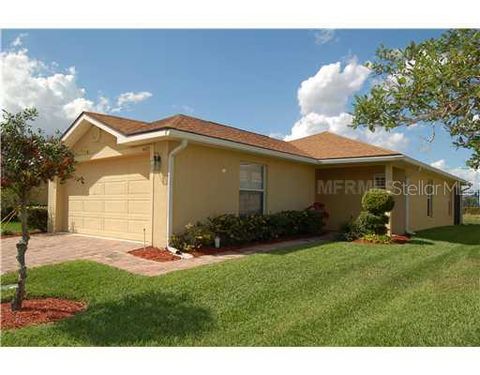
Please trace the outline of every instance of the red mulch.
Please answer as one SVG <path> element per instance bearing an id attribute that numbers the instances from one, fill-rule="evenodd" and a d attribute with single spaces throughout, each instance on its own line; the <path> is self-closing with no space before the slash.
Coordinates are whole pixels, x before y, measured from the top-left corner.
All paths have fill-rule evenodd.
<path id="1" fill-rule="evenodd" d="M 173 254 L 168 250 L 156 248 L 156 247 L 149 246 L 145 248 L 141 248 L 129 251 L 129 253 L 135 256 L 149 260 L 160 262 L 176 261 L 182 258 Z"/>
<path id="2" fill-rule="evenodd" d="M 4 329 L 18 328 L 52 322 L 70 317 L 77 313 L 86 309 L 86 303 L 56 298 L 47 298 L 41 299 L 24 300 L 21 311 L 12 311 L 10 302 L 1 303 L 1 328 Z"/>
<path id="3" fill-rule="evenodd" d="M 393 242 L 397 244 L 404 244 L 409 242 L 410 241 L 410 237 L 406 235 L 393 235 L 392 238 Z"/>

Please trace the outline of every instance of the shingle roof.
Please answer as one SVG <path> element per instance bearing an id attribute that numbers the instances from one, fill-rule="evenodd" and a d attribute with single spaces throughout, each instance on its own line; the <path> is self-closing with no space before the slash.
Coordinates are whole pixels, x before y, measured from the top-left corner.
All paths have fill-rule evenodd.
<path id="1" fill-rule="evenodd" d="M 290 154 L 318 159 L 327 159 L 352 157 L 398 155 L 399 153 L 328 132 L 324 132 L 288 142 L 252 132 L 181 114 L 176 115 L 152 122 L 145 122 L 92 112 L 83 112 L 87 115 L 99 121 L 124 135 L 128 136 L 160 130 L 172 129 L 235 142 Z"/>
<path id="2" fill-rule="evenodd" d="M 311 136 L 291 141 L 290 143 L 317 159 L 327 159 L 344 158 L 393 155 L 400 155 L 400 153 L 395 151 L 390 150 L 352 139 L 329 132 L 325 131 Z"/>
<path id="3" fill-rule="evenodd" d="M 158 130 L 174 129 L 177 130 L 235 142 L 300 156 L 307 157 L 312 157 L 291 143 L 263 135 L 216 123 L 180 114 L 156 121 L 150 123 L 127 119 L 119 117 L 89 112 L 84 112 L 89 116 L 126 135 L 132 135 L 150 132 Z"/>

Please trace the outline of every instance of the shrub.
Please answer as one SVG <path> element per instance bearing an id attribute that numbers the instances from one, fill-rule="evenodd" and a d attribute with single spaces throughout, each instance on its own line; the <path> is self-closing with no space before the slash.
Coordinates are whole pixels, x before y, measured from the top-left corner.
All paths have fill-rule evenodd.
<path id="1" fill-rule="evenodd" d="M 388 222 L 388 218 L 385 214 L 377 215 L 366 211 L 362 211 L 357 218 L 355 222 L 356 228 L 359 233 L 364 234 L 377 234 L 381 235 L 385 234 L 387 230 L 386 225 Z"/>
<path id="2" fill-rule="evenodd" d="M 37 229 L 43 232 L 47 232 L 48 220 L 48 212 L 47 207 L 43 206 L 33 206 L 27 208 L 28 220 L 28 224 L 31 229 Z"/>
<path id="3" fill-rule="evenodd" d="M 389 192 L 385 190 L 381 189 L 369 189 L 364 195 L 362 199 L 362 206 L 363 210 L 371 213 L 377 215 L 381 215 L 392 210 L 395 204 L 393 195 Z"/>
<path id="4" fill-rule="evenodd" d="M 187 224 L 183 233 L 179 235 L 173 235 L 171 241 L 172 246 L 180 250 L 185 251 L 191 251 L 202 247 L 203 246 L 209 246 L 213 245 L 215 236 L 208 226 L 204 224 L 200 223 L 194 224 Z"/>
<path id="5" fill-rule="evenodd" d="M 348 241 L 353 241 L 362 237 L 362 234 L 357 225 L 356 221 L 352 219 L 348 222 L 342 225 L 341 229 L 340 230 L 339 240 Z"/>
<path id="6" fill-rule="evenodd" d="M 226 214 L 208 218 L 205 223 L 198 223 L 194 225 L 188 225 L 183 233 L 173 236 L 171 242 L 173 246 L 180 250 L 187 251 L 204 246 L 209 246 L 213 245 L 215 236 L 220 237 L 222 246 L 245 244 L 253 242 L 270 240 L 297 235 L 313 235 L 320 234 L 324 225 L 324 219 L 326 215 L 323 209 L 310 209 L 300 211 L 283 211 L 275 214 L 263 215 L 258 214 L 245 216 L 238 216 L 231 214 Z"/>

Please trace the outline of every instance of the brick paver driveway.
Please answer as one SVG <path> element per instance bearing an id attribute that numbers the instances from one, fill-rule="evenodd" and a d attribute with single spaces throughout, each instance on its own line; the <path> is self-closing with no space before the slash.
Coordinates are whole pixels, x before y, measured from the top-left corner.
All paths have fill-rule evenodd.
<path id="1" fill-rule="evenodd" d="M 256 253 L 269 252 L 273 250 L 295 246 L 320 244 L 331 239 L 331 234 L 313 238 L 287 241 L 273 244 L 257 245 L 244 249 L 240 252 L 233 251 L 187 259 L 183 259 L 171 262 L 157 262 L 148 260 L 131 255 L 127 251 L 142 247 L 143 244 L 125 241 L 96 238 L 66 233 L 62 234 L 39 234 L 31 237 L 26 255 L 28 267 L 32 267 L 49 264 L 59 263 L 70 260 L 83 259 L 91 260 L 118 268 L 136 274 L 148 276 L 157 276 L 172 272 L 244 257 Z M 18 241 L 19 237 L 1 239 L 1 273 L 9 272 L 16 269 L 16 249 L 15 245 Z"/>
<path id="2" fill-rule="evenodd" d="M 142 246 L 142 244 L 132 242 L 117 240 L 103 239 L 71 234 L 63 233 L 61 234 L 40 234 L 31 236 L 26 256 L 27 266 L 31 267 L 48 264 L 58 263 L 71 260 L 82 259 L 88 259 L 95 260 L 105 263 L 116 260 L 133 258 L 134 261 L 139 258 L 127 254 L 128 251 Z M 1 238 L 1 272 L 2 274 L 16 269 L 16 245 L 20 237 Z"/>

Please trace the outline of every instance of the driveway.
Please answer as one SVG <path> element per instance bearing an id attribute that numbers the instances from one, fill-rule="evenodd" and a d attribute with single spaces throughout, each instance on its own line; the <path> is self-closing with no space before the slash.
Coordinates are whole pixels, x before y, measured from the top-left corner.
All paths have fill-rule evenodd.
<path id="1" fill-rule="evenodd" d="M 128 251 L 142 246 L 142 244 L 127 241 L 104 239 L 65 233 L 60 234 L 42 234 L 32 235 L 30 239 L 26 257 L 27 267 L 33 267 L 48 264 L 59 263 L 72 260 L 83 259 L 95 260 L 106 264 L 121 260 L 139 259 L 127 254 Z M 16 244 L 20 237 L 10 237 L 1 239 L 1 274 L 15 270 L 17 267 L 16 256 Z"/>
<path id="2" fill-rule="evenodd" d="M 60 234 L 38 234 L 31 237 L 26 255 L 27 268 L 81 259 L 91 260 L 121 269 L 131 273 L 147 276 L 157 276 L 172 272 L 244 257 L 252 254 L 266 252 L 294 246 L 315 245 L 329 240 L 333 237 L 329 234 L 319 237 L 287 241 L 280 243 L 257 245 L 245 248 L 240 252 L 233 251 L 170 262 L 157 262 L 148 260 L 131 255 L 128 251 L 142 247 L 142 243 L 98 238 L 66 233 Z M 20 237 L 1 238 L 1 274 L 16 270 L 16 245 Z"/>

